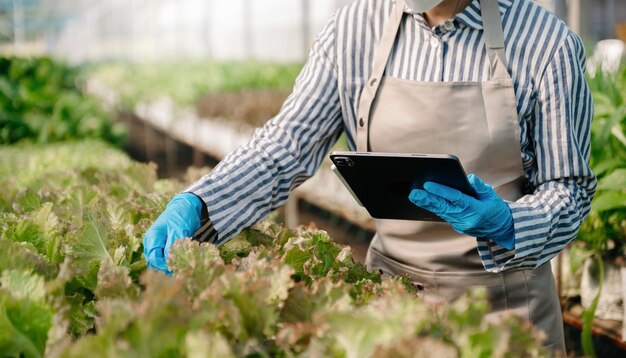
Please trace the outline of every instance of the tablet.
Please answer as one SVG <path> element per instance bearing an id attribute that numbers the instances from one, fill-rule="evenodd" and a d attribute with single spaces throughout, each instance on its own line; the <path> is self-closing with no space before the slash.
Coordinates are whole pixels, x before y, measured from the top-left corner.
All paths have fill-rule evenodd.
<path id="1" fill-rule="evenodd" d="M 446 154 L 390 153 L 370 152 L 333 152 L 330 156 L 333 170 L 359 204 L 365 208 L 373 218 L 386 219 L 432 221 L 444 221 L 429 211 L 418 207 L 408 200 L 408 196 L 413 188 L 423 189 L 423 184 L 428 181 L 434 182 L 451 187 L 471 196 L 475 196 L 474 191 L 467 179 L 466 174 L 457 156 Z"/>

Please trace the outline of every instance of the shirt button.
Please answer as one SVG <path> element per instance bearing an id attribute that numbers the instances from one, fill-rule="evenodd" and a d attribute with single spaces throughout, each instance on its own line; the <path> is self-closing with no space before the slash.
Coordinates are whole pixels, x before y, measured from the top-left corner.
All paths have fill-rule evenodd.
<path id="1" fill-rule="evenodd" d="M 432 39 L 431 37 L 430 43 L 431 47 L 436 48 L 439 46 L 439 41 L 438 39 L 433 37 Z"/>
<path id="2" fill-rule="evenodd" d="M 447 20 L 444 24 L 444 28 L 445 30 L 450 31 L 454 29 L 455 28 L 454 24 L 452 20 Z"/>

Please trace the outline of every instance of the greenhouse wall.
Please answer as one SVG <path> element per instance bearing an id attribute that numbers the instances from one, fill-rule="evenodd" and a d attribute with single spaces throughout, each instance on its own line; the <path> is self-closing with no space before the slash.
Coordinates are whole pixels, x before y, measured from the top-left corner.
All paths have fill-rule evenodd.
<path id="1" fill-rule="evenodd" d="M 158 61 L 186 58 L 211 58 L 219 60 L 241 59 L 250 58 L 283 62 L 300 61 L 306 57 L 309 47 L 317 33 L 329 19 L 335 9 L 350 1 L 324 0 L 309 1 L 255 0 L 206 1 L 202 0 L 162 0 L 156 1 L 132 0 L 118 0 L 99 3 L 68 20 L 65 25 L 47 41 L 49 52 L 74 62 L 114 59 L 125 59 L 139 61 Z"/>
<path id="2" fill-rule="evenodd" d="M 46 53 L 78 63 L 107 60 L 131 60 L 136 62 L 193 59 L 239 60 L 249 58 L 281 62 L 303 61 L 307 56 L 309 47 L 317 34 L 338 7 L 348 4 L 351 0 L 114 0 L 105 1 L 84 0 L 0 0 L 0 53 L 12 53 L 23 54 Z M 626 36 L 626 1 L 616 0 L 534 0 L 563 19 L 590 44 L 602 39 Z"/>

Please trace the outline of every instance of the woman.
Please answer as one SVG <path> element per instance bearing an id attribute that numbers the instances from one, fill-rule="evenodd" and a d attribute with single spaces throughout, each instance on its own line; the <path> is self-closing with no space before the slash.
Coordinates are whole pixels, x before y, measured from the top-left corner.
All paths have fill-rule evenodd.
<path id="1" fill-rule="evenodd" d="M 201 240 L 220 244 L 261 219 L 285 201 L 292 189 L 312 175 L 341 133 L 345 131 L 350 149 L 362 151 L 448 153 L 457 155 L 468 172 L 476 173 L 469 178 L 478 195 L 477 200 L 435 183 L 410 193 L 410 201 L 443 217 L 447 223 L 376 220 L 377 233 L 370 246 L 367 259 L 368 268 L 386 274 L 408 273 L 426 302 L 450 302 L 473 286 L 487 287 L 494 315 L 507 310 L 525 317 L 548 334 L 545 345 L 564 352 L 563 330 L 560 307 L 549 260 L 575 238 L 579 225 L 587 215 L 597 182 L 589 168 L 589 130 L 594 106 L 584 78 L 585 56 L 581 40 L 553 15 L 527 0 L 359 0 L 338 11 L 319 35 L 295 87 L 278 115 L 257 131 L 251 141 L 225 158 L 215 170 L 175 197 L 144 237 L 145 255 L 151 268 L 166 271 L 166 258 L 173 240 L 195 234 Z"/>

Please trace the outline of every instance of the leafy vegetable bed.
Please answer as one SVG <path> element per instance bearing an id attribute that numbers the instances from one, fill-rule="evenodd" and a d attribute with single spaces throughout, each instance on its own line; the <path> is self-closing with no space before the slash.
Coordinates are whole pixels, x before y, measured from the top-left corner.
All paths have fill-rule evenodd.
<path id="1" fill-rule="evenodd" d="M 115 125 L 107 113 L 105 113 L 96 101 L 84 95 L 78 86 L 79 70 L 48 58 L 8 58 L 0 57 L 0 144 L 10 144 L 26 139 L 41 143 L 88 138 L 97 138 L 121 145 L 125 137 L 125 131 L 119 125 Z"/>
<path id="2" fill-rule="evenodd" d="M 127 108 L 134 108 L 137 104 L 167 97 L 180 106 L 192 106 L 204 95 L 208 93 L 235 92 L 243 90 L 276 89 L 290 89 L 293 85 L 296 77 L 302 68 L 302 64 L 277 64 L 253 62 L 237 62 L 221 63 L 209 61 L 188 61 L 182 62 L 143 64 L 114 63 L 97 65 L 91 69 L 90 76 L 101 82 L 109 88 L 114 88 Z"/>
<path id="3" fill-rule="evenodd" d="M 450 307 L 429 307 L 417 300 L 407 279 L 382 280 L 352 259 L 350 249 L 335 244 L 324 232 L 304 228 L 294 233 L 266 221 L 219 248 L 182 239 L 176 243 L 169 258 L 174 277 L 146 271 L 142 256 L 141 235 L 166 205 L 167 199 L 183 187 L 177 182 L 157 180 L 153 166 L 133 162 L 120 152 L 100 142 L 89 141 L 45 146 L 24 145 L 0 148 L 0 320 L 0 352 L 7 356 L 106 356 L 110 357 L 237 356 L 334 356 L 339 357 L 540 355 L 535 332 L 512 317 L 492 326 L 484 321 L 486 306 L 482 292 L 474 292 Z"/>

